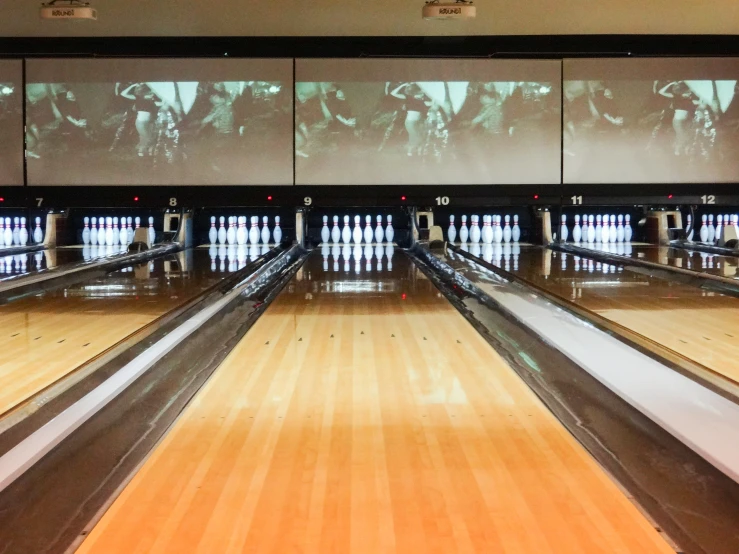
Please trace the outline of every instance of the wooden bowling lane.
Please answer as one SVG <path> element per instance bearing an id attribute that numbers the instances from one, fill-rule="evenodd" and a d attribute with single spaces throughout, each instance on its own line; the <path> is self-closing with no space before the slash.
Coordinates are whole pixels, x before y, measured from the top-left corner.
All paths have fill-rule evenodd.
<path id="1" fill-rule="evenodd" d="M 512 271 L 528 281 L 649 339 L 705 367 L 719 375 L 739 384 L 739 360 L 736 355 L 739 338 L 739 299 L 693 286 L 614 267 L 571 255 L 538 247 L 522 247 L 517 263 Z"/>
<path id="2" fill-rule="evenodd" d="M 224 274 L 211 273 L 208 251 L 194 251 L 193 271 L 183 275 L 172 275 L 165 270 L 172 257 L 157 258 L 141 267 L 139 271 L 115 271 L 100 279 L 89 280 L 66 288 L 14 301 L 0 306 L 0 415 L 5 414 L 25 401 L 69 374 L 86 362 L 96 357 L 130 335 L 169 311 L 183 304 L 220 279 Z"/>
<path id="3" fill-rule="evenodd" d="M 402 253 L 396 250 L 391 271 L 323 272 L 320 252 L 316 252 L 222 364 L 79 547 L 81 553 L 344 553 L 498 552 L 515 553 L 667 553 L 673 551 L 637 509 L 489 345 Z M 373 287 L 372 282 L 391 282 L 393 286 Z"/>

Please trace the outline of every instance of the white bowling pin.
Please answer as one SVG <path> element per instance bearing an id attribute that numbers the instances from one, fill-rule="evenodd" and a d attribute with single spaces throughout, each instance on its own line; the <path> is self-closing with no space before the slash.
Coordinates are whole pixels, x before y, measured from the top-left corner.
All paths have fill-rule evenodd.
<path id="1" fill-rule="evenodd" d="M 493 235 L 491 223 L 492 216 L 488 215 L 483 215 L 483 226 L 481 232 L 481 236 L 483 244 L 491 244 L 493 239 Z"/>
<path id="2" fill-rule="evenodd" d="M 120 244 L 120 233 L 118 225 L 119 224 L 118 217 L 113 217 L 112 230 L 113 241 L 113 245 L 117 245 Z"/>
<path id="3" fill-rule="evenodd" d="M 595 237 L 595 242 L 600 243 L 602 239 L 602 231 L 601 220 L 602 216 L 597 214 L 596 218 Z"/>
<path id="4" fill-rule="evenodd" d="M 261 240 L 264 245 L 269 244 L 271 234 L 270 229 L 268 223 L 268 216 L 263 216 L 262 221 L 261 236 Z"/>
<path id="5" fill-rule="evenodd" d="M 707 225 L 707 215 L 703 214 L 701 217 L 701 226 L 699 232 L 700 242 L 707 242 L 708 240 L 709 233 Z"/>
<path id="6" fill-rule="evenodd" d="M 218 232 L 216 228 L 216 216 L 211 216 L 210 220 L 209 239 L 209 243 L 212 245 L 216 244 L 218 237 Z M 212 265 L 215 266 L 215 257 L 217 250 L 211 254 L 212 261 Z M 215 270 L 215 267 L 212 268 Z"/>
<path id="7" fill-rule="evenodd" d="M 324 215 L 322 218 L 322 223 L 323 221 L 321 232 L 321 242 L 324 244 L 328 244 L 330 237 L 330 232 L 328 228 L 328 216 Z"/>
<path id="8" fill-rule="evenodd" d="M 228 217 L 227 240 L 227 245 L 234 245 L 236 242 L 236 230 L 234 227 L 234 223 L 235 216 L 230 216 Z M 229 261 L 232 259 L 229 257 Z"/>
<path id="9" fill-rule="evenodd" d="M 494 234 L 494 243 L 498 244 L 502 243 L 503 237 L 503 232 L 501 224 L 502 216 L 498 215 L 494 215 L 494 224 L 493 228 Z"/>
<path id="10" fill-rule="evenodd" d="M 715 239 L 715 229 L 713 221 L 714 221 L 714 217 L 713 214 L 709 214 L 708 217 L 708 235 L 707 240 L 709 243 L 713 243 Z"/>
<path id="11" fill-rule="evenodd" d="M 594 219 L 595 219 L 593 215 L 589 215 L 588 217 L 587 238 L 587 242 L 591 244 L 595 242 L 596 238 L 596 229 L 594 223 Z"/>
<path id="12" fill-rule="evenodd" d="M 112 217 L 105 217 L 105 246 L 112 246 L 113 244 Z"/>
<path id="13" fill-rule="evenodd" d="M 562 213 L 561 219 L 559 240 L 562 242 L 566 242 L 568 237 L 568 229 L 566 223 L 566 215 Z"/>
<path id="14" fill-rule="evenodd" d="M 467 242 L 469 238 L 469 231 L 467 225 L 467 216 L 462 214 L 461 219 L 461 225 L 459 234 L 460 242 L 463 244 Z"/>
<path id="15" fill-rule="evenodd" d="M 89 230 L 88 240 L 91 245 L 97 245 L 98 243 L 97 217 L 91 217 L 91 226 Z M 38 243 L 39 241 L 36 240 L 36 232 L 34 229 L 34 241 Z M 83 232 L 83 243 L 84 241 L 84 230 Z"/>
<path id="16" fill-rule="evenodd" d="M 82 233 L 82 241 L 84 245 L 89 245 L 90 243 L 90 238 L 91 232 L 89 226 L 89 217 L 84 217 L 84 227 Z"/>
<path id="17" fill-rule="evenodd" d="M 21 226 L 19 234 L 19 243 L 23 246 L 27 245 L 28 241 L 28 231 L 26 225 L 26 218 L 21 216 Z M 25 256 L 22 258 L 25 265 L 26 260 Z"/>
<path id="18" fill-rule="evenodd" d="M 260 238 L 259 223 L 259 216 L 251 216 L 251 226 L 249 230 L 249 241 L 251 245 L 255 245 L 259 243 Z M 243 219 L 246 220 L 246 217 Z"/>
<path id="19" fill-rule="evenodd" d="M 126 218 L 121 216 L 120 221 L 120 230 L 118 231 L 119 235 L 119 243 L 124 246 L 128 244 L 128 234 L 125 222 Z"/>
<path id="20" fill-rule="evenodd" d="M 580 224 L 580 215 L 575 215 L 574 218 L 575 222 L 575 226 L 573 228 L 572 238 L 575 243 L 580 243 L 582 236 L 582 230 Z"/>
<path id="21" fill-rule="evenodd" d="M 623 215 L 619 214 L 617 218 L 618 225 L 617 226 L 617 242 L 620 242 L 619 243 L 624 241 L 625 235 L 623 223 Z"/>
<path id="22" fill-rule="evenodd" d="M 347 244 L 351 242 L 351 238 L 352 234 L 351 229 L 349 225 L 349 216 L 345 215 L 343 219 L 343 226 L 341 236 L 343 244 Z"/>
<path id="23" fill-rule="evenodd" d="M 394 237 L 394 230 L 392 222 L 392 215 L 387 215 L 387 225 L 385 231 L 385 237 L 387 241 L 391 245 L 390 247 L 391 249 Z M 390 258 L 388 264 L 388 270 L 393 269 Z M 387 252 L 392 252 L 392 250 L 388 248 Z M 387 257 L 390 257 L 389 253 Z"/>
<path id="24" fill-rule="evenodd" d="M 617 239 L 617 234 L 618 236 L 616 225 L 616 215 L 610 215 L 609 241 L 611 243 L 615 243 Z"/>
<path id="25" fill-rule="evenodd" d="M 381 214 L 376 216 L 375 238 L 375 242 L 378 244 L 382 243 L 384 239 L 384 231 L 382 225 L 382 218 Z M 381 261 L 378 267 L 381 271 Z"/>
<path id="26" fill-rule="evenodd" d="M 521 235 L 521 231 L 519 225 L 519 216 L 514 214 L 513 219 L 513 225 L 511 233 L 511 237 L 514 243 L 519 242 Z"/>
<path id="27" fill-rule="evenodd" d="M 225 221 L 225 217 L 220 215 L 219 220 L 219 226 L 217 236 L 218 241 L 219 245 L 223 245 L 226 243 L 227 233 L 224 225 Z"/>
<path id="28" fill-rule="evenodd" d="M 365 218 L 364 237 L 364 243 L 368 244 L 372 243 L 374 234 L 371 225 L 371 216 L 367 215 Z"/>
<path id="29" fill-rule="evenodd" d="M 510 215 L 505 215 L 504 219 L 505 225 L 503 229 L 503 241 L 508 244 L 511 240 L 512 235 L 512 231 L 510 225 Z"/>
<path id="30" fill-rule="evenodd" d="M 38 244 L 43 243 L 43 233 L 41 227 L 41 218 L 36 216 L 35 221 L 35 228 L 33 234 L 34 242 Z"/>
<path id="31" fill-rule="evenodd" d="M 447 233 L 447 238 L 449 243 L 454 243 L 456 239 L 457 233 L 454 223 L 455 219 L 455 215 L 450 215 L 450 221 Z"/>
<path id="32" fill-rule="evenodd" d="M 633 231 L 630 222 L 630 216 L 628 213 L 625 217 L 624 236 L 624 242 L 630 243 L 633 235 Z"/>
<path id="33" fill-rule="evenodd" d="M 19 217 L 15 217 L 13 220 L 12 243 L 12 244 L 16 246 L 20 244 L 20 222 Z"/>
<path id="34" fill-rule="evenodd" d="M 473 243 L 479 243 L 481 238 L 481 232 L 479 226 L 479 221 L 478 223 L 479 216 L 475 215 L 471 216 L 470 241 Z"/>
<path id="35" fill-rule="evenodd" d="M 133 220 L 132 217 L 127 217 L 127 244 L 131 244 L 133 242 L 134 232 L 132 225 Z"/>
<path id="36" fill-rule="evenodd" d="M 361 243 L 362 239 L 362 231 L 360 225 L 360 216 L 355 214 L 354 219 L 354 227 L 352 233 L 352 241 L 357 244 Z"/>
<path id="37" fill-rule="evenodd" d="M 11 218 L 7 217 L 5 219 L 5 223 L 4 240 L 5 246 L 13 246 L 13 233 L 11 221 Z M 12 266 L 12 261 L 11 264 Z"/>
<path id="38" fill-rule="evenodd" d="M 275 227 L 273 231 L 273 236 L 275 244 L 279 245 L 282 241 L 282 230 L 280 224 L 280 216 L 275 216 Z"/>
<path id="39" fill-rule="evenodd" d="M 689 230 L 687 237 L 688 240 L 692 242 L 694 234 L 694 229 L 692 223 L 692 217 L 689 213 L 687 216 L 687 227 Z"/>
<path id="40" fill-rule="evenodd" d="M 249 233 L 247 232 L 246 221 L 246 216 L 238 216 L 237 220 L 236 239 L 237 245 L 246 245 Z"/>
<path id="41" fill-rule="evenodd" d="M 723 222 L 723 217 L 720 213 L 718 216 L 717 214 L 717 224 L 715 230 L 715 242 L 720 244 Z"/>
<path id="42" fill-rule="evenodd" d="M 340 243 L 341 236 L 341 232 L 338 225 L 338 216 L 334 215 L 332 219 L 333 221 L 333 226 L 331 230 L 331 239 L 334 244 Z"/>
<path id="43" fill-rule="evenodd" d="M 155 243 L 156 235 L 154 227 L 154 218 L 150 216 L 148 219 L 148 236 L 150 244 L 154 244 Z"/>
<path id="44" fill-rule="evenodd" d="M 106 246 L 106 234 L 105 217 L 98 217 L 98 231 L 97 235 L 98 239 L 98 246 Z"/>

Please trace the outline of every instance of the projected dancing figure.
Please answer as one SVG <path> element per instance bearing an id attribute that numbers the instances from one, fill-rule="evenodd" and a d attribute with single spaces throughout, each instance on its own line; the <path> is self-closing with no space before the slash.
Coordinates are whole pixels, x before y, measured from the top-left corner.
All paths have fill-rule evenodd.
<path id="1" fill-rule="evenodd" d="M 423 126 L 431 101 L 427 99 L 420 87 L 414 83 L 403 83 L 390 93 L 397 98 L 405 100 L 405 108 L 406 112 L 405 125 L 408 136 L 408 141 L 406 147 L 406 152 L 408 156 L 418 155 L 422 153 L 423 139 L 424 139 Z"/>
<path id="2" fill-rule="evenodd" d="M 131 85 L 121 92 L 120 96 L 128 99 L 134 102 L 133 110 L 136 114 L 135 126 L 139 136 L 137 150 L 138 156 L 142 157 L 152 155 L 153 151 L 155 135 L 154 128 L 155 118 L 161 105 L 157 100 L 153 92 L 145 85 L 141 83 Z"/>

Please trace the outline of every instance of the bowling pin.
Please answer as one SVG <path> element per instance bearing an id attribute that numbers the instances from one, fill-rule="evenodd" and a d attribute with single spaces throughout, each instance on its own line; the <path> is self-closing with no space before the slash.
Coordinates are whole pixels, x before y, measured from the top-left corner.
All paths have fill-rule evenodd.
<path id="1" fill-rule="evenodd" d="M 113 217 L 112 227 L 112 231 L 113 245 L 116 245 L 120 244 L 120 233 L 118 225 L 118 217 Z"/>
<path id="2" fill-rule="evenodd" d="M 36 224 L 33 235 L 34 241 L 35 243 L 39 244 L 43 242 L 43 233 L 41 229 L 41 218 L 36 216 L 35 220 L 35 224 Z"/>
<path id="3" fill-rule="evenodd" d="M 279 245 L 282 241 L 282 230 L 280 226 L 280 216 L 275 216 L 275 227 L 273 231 L 273 236 L 275 244 Z"/>
<path id="4" fill-rule="evenodd" d="M 219 220 L 219 226 L 217 236 L 218 241 L 219 245 L 224 245 L 226 242 L 227 233 L 224 225 L 225 221 L 225 217 L 220 215 Z"/>
<path id="5" fill-rule="evenodd" d="M 715 228 L 713 223 L 714 219 L 714 218 L 713 214 L 709 214 L 708 217 L 708 235 L 707 240 L 709 243 L 713 243 L 715 239 Z"/>
<path id="6" fill-rule="evenodd" d="M 4 242 L 6 247 L 12 246 L 13 242 L 13 235 L 11 223 L 11 219 L 6 216 L 5 221 Z"/>
<path id="7" fill-rule="evenodd" d="M 618 225 L 617 226 L 617 242 L 620 242 L 619 243 L 624 241 L 625 235 L 623 223 L 623 215 L 619 214 L 617 218 Z"/>
<path id="8" fill-rule="evenodd" d="M 28 241 L 28 231 L 26 225 L 26 218 L 21 216 L 21 228 L 19 234 L 19 243 L 23 246 L 27 245 Z M 25 255 L 22 259 L 24 264 L 25 264 L 26 259 Z"/>
<path id="9" fill-rule="evenodd" d="M 340 243 L 341 236 L 341 232 L 338 225 L 338 216 L 334 215 L 332 219 L 333 221 L 333 226 L 331 230 L 331 239 L 334 244 Z"/>
<path id="10" fill-rule="evenodd" d="M 498 215 L 494 216 L 494 224 L 493 228 L 494 236 L 494 242 L 497 244 L 501 244 L 503 237 L 503 231 L 501 226 L 502 216 Z"/>
<path id="11" fill-rule="evenodd" d="M 392 215 L 387 215 L 387 225 L 385 231 L 385 237 L 387 241 L 391 245 L 389 250 L 386 252 L 393 252 L 391 250 L 394 237 L 394 229 L 392 223 Z M 391 260 L 389 260 L 388 266 L 388 270 L 391 270 L 392 268 Z"/>
<path id="12" fill-rule="evenodd" d="M 82 233 L 82 241 L 84 245 L 89 245 L 91 240 L 90 238 L 91 232 L 89 228 L 89 217 L 84 217 L 84 227 Z"/>
<path id="13" fill-rule="evenodd" d="M 218 232 L 216 228 L 216 217 L 211 215 L 210 221 L 209 238 L 209 242 L 211 245 L 215 245 L 218 239 Z M 211 256 L 212 262 L 212 269 L 215 270 L 215 257 L 218 251 L 214 249 Z"/>
<path id="14" fill-rule="evenodd" d="M 715 230 L 715 242 L 720 244 L 721 238 L 723 220 L 723 217 L 720 213 L 718 216 L 717 214 L 717 224 Z"/>
<path id="15" fill-rule="evenodd" d="M 255 245 L 259 243 L 260 237 L 259 226 L 258 228 L 259 222 L 259 216 L 251 216 L 251 226 L 249 230 L 249 241 L 251 245 Z M 246 225 L 246 217 L 244 217 L 244 221 Z"/>
<path id="16" fill-rule="evenodd" d="M 561 219 L 559 240 L 562 242 L 566 242 L 568 237 L 568 229 L 566 223 L 566 215 L 562 213 Z"/>
<path id="17" fill-rule="evenodd" d="M 236 239 L 237 245 L 246 245 L 248 236 L 246 225 L 246 216 L 238 216 L 237 220 L 238 224 L 236 235 Z"/>
<path id="18" fill-rule="evenodd" d="M 12 244 L 16 246 L 20 244 L 20 224 L 19 217 L 15 217 L 13 220 L 12 243 Z"/>
<path id="19" fill-rule="evenodd" d="M 349 216 L 345 215 L 343 219 L 343 226 L 341 236 L 343 244 L 347 244 L 351 242 L 351 234 L 352 236 L 351 230 L 349 226 Z"/>
<path id="20" fill-rule="evenodd" d="M 120 220 L 119 243 L 124 246 L 128 244 L 128 233 L 126 227 L 126 222 L 125 224 L 126 218 L 121 216 Z"/>
<path id="21" fill-rule="evenodd" d="M 112 246 L 113 244 L 112 218 L 109 216 L 105 218 L 105 246 Z"/>
<path id="22" fill-rule="evenodd" d="M 575 226 L 573 228 L 572 238 L 575 243 L 580 243 L 582 236 L 582 230 L 580 224 L 580 215 L 575 215 L 574 218 L 575 222 Z"/>
<path id="23" fill-rule="evenodd" d="M 630 216 L 628 213 L 625 217 L 624 236 L 624 240 L 626 243 L 630 243 L 632 239 L 633 233 L 633 231 L 630 222 Z"/>
<path id="24" fill-rule="evenodd" d="M 588 216 L 587 237 L 587 241 L 590 245 L 595 242 L 595 233 L 594 218 L 593 214 Z"/>
<path id="25" fill-rule="evenodd" d="M 511 237 L 514 243 L 520 242 L 521 231 L 519 225 L 519 216 L 514 214 L 513 219 L 513 225 L 511 233 Z"/>
<path id="26" fill-rule="evenodd" d="M 150 244 L 152 245 L 155 243 L 156 235 L 154 227 L 154 218 L 150 216 L 148 219 L 148 236 Z"/>
<path id="27" fill-rule="evenodd" d="M 460 242 L 463 244 L 467 242 L 469 238 L 469 231 L 467 225 L 467 216 L 462 214 L 461 219 L 461 225 L 459 234 Z"/>
<path id="28" fill-rule="evenodd" d="M 228 216 L 227 240 L 227 245 L 234 245 L 236 242 L 236 230 L 234 227 L 234 216 Z"/>
<path id="29" fill-rule="evenodd" d="M 701 217 L 701 226 L 699 232 L 700 241 L 704 243 L 708 241 L 709 231 L 707 225 L 707 215 L 704 213 Z"/>
<path id="30" fill-rule="evenodd" d="M 265 245 L 269 244 L 271 234 L 268 223 L 268 216 L 263 216 L 262 220 L 261 239 L 263 244 Z"/>
<path id="31" fill-rule="evenodd" d="M 330 232 L 328 228 L 328 216 L 325 214 L 322 218 L 323 223 L 321 231 L 321 242 L 324 244 L 328 244 L 330 237 Z M 327 260 L 325 264 L 327 266 Z"/>
<path id="32" fill-rule="evenodd" d="M 478 223 L 478 216 L 473 214 L 470 218 L 471 223 L 470 232 L 469 236 L 472 243 L 479 243 L 481 236 L 480 229 Z"/>
<path id="33" fill-rule="evenodd" d="M 368 215 L 365 217 L 364 240 L 365 243 L 368 244 L 372 243 L 373 238 L 374 234 L 371 225 L 371 217 L 372 216 Z"/>
<path id="34" fill-rule="evenodd" d="M 382 225 L 382 216 L 377 214 L 376 218 L 375 239 L 375 243 L 379 244 L 383 242 L 384 238 L 384 231 Z M 381 265 L 377 268 L 381 270 Z"/>
<path id="35" fill-rule="evenodd" d="M 355 214 L 354 219 L 354 228 L 352 234 L 352 241 L 356 244 L 362 243 L 362 231 L 360 225 L 360 216 Z"/>
<path id="36" fill-rule="evenodd" d="M 689 229 L 689 233 L 688 233 L 687 238 L 688 242 L 693 240 L 694 233 L 694 229 L 692 223 L 692 217 L 689 213 L 687 216 L 687 228 Z"/>
<path id="37" fill-rule="evenodd" d="M 132 217 L 127 217 L 127 244 L 131 244 L 133 242 L 134 232 L 132 225 L 133 220 Z"/>
<path id="38" fill-rule="evenodd" d="M 616 215 L 610 215 L 609 241 L 611 243 L 615 243 L 617 239 L 617 234 L 618 236 L 616 225 Z"/>
<path id="39" fill-rule="evenodd" d="M 595 240 L 596 243 L 600 243 L 602 238 L 602 231 L 601 220 L 602 216 L 597 214 L 596 218 L 595 237 L 594 236 Z"/>
<path id="40" fill-rule="evenodd" d="M 491 215 L 483 215 L 483 226 L 481 232 L 481 236 L 483 244 L 491 244 L 493 239 L 493 235 L 492 228 L 490 220 L 491 220 Z"/>
<path id="41" fill-rule="evenodd" d="M 455 219 L 455 215 L 450 215 L 450 221 L 447 234 L 448 242 L 453 243 L 455 242 L 457 233 L 454 223 Z"/>
<path id="42" fill-rule="evenodd" d="M 508 243 L 511 241 L 512 233 L 510 225 L 510 215 L 505 215 L 504 219 L 505 225 L 503 229 L 503 242 Z"/>

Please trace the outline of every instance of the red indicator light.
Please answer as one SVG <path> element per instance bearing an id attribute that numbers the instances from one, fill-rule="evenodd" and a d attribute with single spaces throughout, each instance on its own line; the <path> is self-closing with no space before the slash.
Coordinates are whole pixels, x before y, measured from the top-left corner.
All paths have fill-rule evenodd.
<path id="1" fill-rule="evenodd" d="M 138 202 L 139 201 L 139 197 L 137 196 L 135 196 L 134 199 L 135 202 Z"/>
<path id="2" fill-rule="evenodd" d="M 406 295 L 404 292 L 401 296 L 402 300 L 405 300 L 406 299 Z"/>
<path id="3" fill-rule="evenodd" d="M 402 201 L 406 201 L 406 197 L 404 194 L 402 197 L 401 195 L 401 199 Z"/>
<path id="4" fill-rule="evenodd" d="M 535 194 L 534 197 L 534 199 L 539 199 L 539 195 L 537 194 Z"/>
<path id="5" fill-rule="evenodd" d="M 671 195 L 670 193 L 668 196 L 668 199 L 672 199 L 673 197 L 672 193 Z"/>
<path id="6" fill-rule="evenodd" d="M 0 202 L 4 202 L 4 197 L 0 197 Z"/>
<path id="7" fill-rule="evenodd" d="M 270 194 L 267 198 L 268 201 L 272 201 L 273 198 Z"/>

